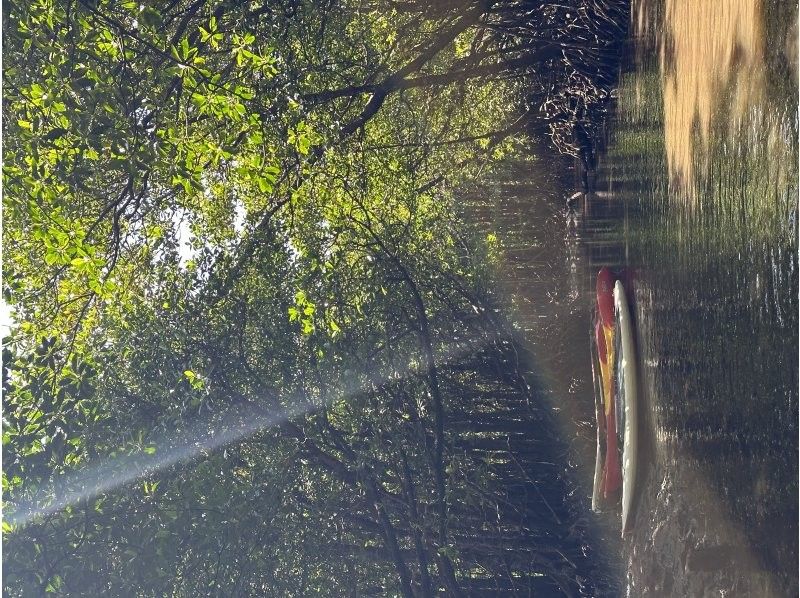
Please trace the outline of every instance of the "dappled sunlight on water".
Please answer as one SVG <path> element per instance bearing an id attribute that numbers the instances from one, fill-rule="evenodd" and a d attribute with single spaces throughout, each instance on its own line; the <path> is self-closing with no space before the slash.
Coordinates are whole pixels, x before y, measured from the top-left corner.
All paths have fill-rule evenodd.
<path id="1" fill-rule="evenodd" d="M 641 489 L 637 526 L 625 543 L 628 595 L 688 595 L 797 596 L 797 302 L 798 128 L 796 68 L 797 4 L 775 0 L 742 0 L 695 2 L 689 0 L 637 1 L 633 17 L 638 38 L 620 82 L 619 102 L 608 152 L 602 156 L 599 178 L 628 209 L 631 217 L 617 238 L 626 247 L 625 264 L 637 268 L 637 315 L 643 391 L 650 416 L 646 428 L 654 450 Z"/>
<path id="2" fill-rule="evenodd" d="M 598 268 L 633 269 L 641 379 L 640 463 L 634 509 L 635 527 L 619 544 L 619 514 L 612 509 L 595 519 L 609 552 L 622 554 L 626 571 L 625 589 L 630 596 L 797 596 L 797 325 L 797 173 L 798 131 L 796 73 L 789 40 L 796 32 L 796 14 L 779 0 L 644 0 L 635 3 L 633 26 L 640 36 L 627 59 L 618 91 L 618 105 L 605 150 L 600 147 L 595 191 L 576 195 L 567 177 L 546 181 L 546 174 L 557 169 L 548 157 L 512 168 L 464 201 L 468 218 L 483 235 L 490 231 L 498 246 L 494 275 L 508 315 L 529 345 L 559 413 L 560 433 L 570 440 L 585 502 L 589 503 L 596 443 L 588 350 Z"/>
<path id="3" fill-rule="evenodd" d="M 747 142 L 758 147 L 754 153 L 772 156 L 772 161 L 763 166 L 780 168 L 781 161 L 792 158 L 782 150 L 787 146 L 781 126 L 785 115 L 776 115 L 769 108 L 770 101 L 767 80 L 767 26 L 763 0 L 728 0 L 717 2 L 699 2 L 695 0 L 666 0 L 663 14 L 656 16 L 650 1 L 638 2 L 634 13 L 634 24 L 639 37 L 653 37 L 659 48 L 665 149 L 671 183 L 694 201 L 698 197 L 696 182 L 708 170 L 714 139 L 726 142 L 747 137 Z M 636 97 L 640 102 L 647 91 L 637 88 Z M 792 50 L 783 48 L 784 55 Z M 774 173 L 779 178 L 786 173 Z"/>

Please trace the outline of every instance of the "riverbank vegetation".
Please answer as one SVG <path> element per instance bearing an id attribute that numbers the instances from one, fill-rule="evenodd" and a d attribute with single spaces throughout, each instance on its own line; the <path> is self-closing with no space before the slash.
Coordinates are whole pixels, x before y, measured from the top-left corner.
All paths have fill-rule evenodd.
<path id="1" fill-rule="evenodd" d="M 3 353 L 4 588 L 7 594 L 176 595 L 455 595 L 523 591 L 596 592 L 606 581 L 561 460 L 563 452 L 532 379 L 521 374 L 519 349 L 494 307 L 482 244 L 454 214 L 454 188 L 483 174 L 529 134 L 547 134 L 563 150 L 585 155 L 587 130 L 604 107 L 626 18 L 624 2 L 305 2 L 235 3 L 200 0 L 154 4 L 42 0 L 10 4 L 4 12 L 4 295 L 15 316 Z"/>

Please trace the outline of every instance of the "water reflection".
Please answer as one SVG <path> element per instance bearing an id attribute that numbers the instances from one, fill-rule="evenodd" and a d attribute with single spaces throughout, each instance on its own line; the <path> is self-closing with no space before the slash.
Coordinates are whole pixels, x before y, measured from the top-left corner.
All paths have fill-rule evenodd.
<path id="1" fill-rule="evenodd" d="M 593 264 L 597 262 L 619 263 L 625 257 L 624 248 L 619 246 L 620 222 L 624 221 L 624 205 L 607 192 L 574 193 L 581 183 L 572 176 L 573 161 L 556 156 L 545 148 L 536 148 L 537 159 L 508 163 L 493 177 L 462 197 L 465 216 L 480 236 L 493 235 L 497 245 L 497 258 L 492 267 L 498 294 L 507 316 L 517 325 L 521 338 L 535 358 L 535 373 L 559 417 L 560 433 L 570 446 L 569 457 L 575 468 L 579 494 L 585 502 L 585 516 L 589 516 L 594 461 L 585 457 L 594 454 L 596 437 L 595 420 L 589 351 L 590 313 L 586 306 L 588 287 L 594 288 Z M 594 519 L 597 537 L 606 550 L 598 551 L 610 586 L 618 587 L 623 576 L 619 548 L 619 517 L 609 513 Z M 598 545 L 597 541 L 589 539 L 588 544 Z M 591 247 L 591 255 L 587 255 L 586 247 Z"/>
<path id="2" fill-rule="evenodd" d="M 694 0 L 666 0 L 661 13 L 651 0 L 637 2 L 635 31 L 641 39 L 656 43 L 659 55 L 659 74 L 656 89 L 641 80 L 637 82 L 636 102 L 650 101 L 662 92 L 663 127 L 668 171 L 672 182 L 693 200 L 698 200 L 697 178 L 707 174 L 715 141 L 734 141 L 747 134 L 749 143 L 761 146 L 755 153 L 772 156 L 773 161 L 761 163 L 761 168 L 781 167 L 782 162 L 793 157 L 782 150 L 787 146 L 781 128 L 785 115 L 775 115 L 774 95 L 782 93 L 784 84 L 794 85 L 794 76 L 788 82 L 786 76 L 791 68 L 796 68 L 796 46 L 780 42 L 789 38 L 787 27 L 796 34 L 797 18 L 793 11 L 762 0 L 727 0 L 723 2 L 698 2 Z M 781 173 L 771 173 L 773 179 L 780 177 Z M 769 77 L 776 71 L 779 77 Z"/>
<path id="3" fill-rule="evenodd" d="M 785 33 L 796 15 L 776 2 L 694 3 L 668 0 L 664 12 L 639 13 L 639 28 L 661 42 L 659 58 L 644 39 L 632 70 L 623 76 L 617 121 L 603 177 L 629 211 L 628 227 L 618 241 L 628 247 L 628 261 L 641 270 L 637 298 L 643 381 L 649 404 L 655 453 L 641 501 L 636 531 L 626 544 L 629 592 L 634 595 L 712 595 L 792 596 L 797 594 L 797 361 L 797 92 L 785 54 Z"/>
<path id="4" fill-rule="evenodd" d="M 797 596 L 798 520 L 798 403 L 797 90 L 787 45 L 787 32 L 796 26 L 795 8 L 780 2 L 697 2 L 670 0 L 665 3 L 640 2 L 634 18 L 643 36 L 622 76 L 617 114 L 607 152 L 601 152 L 596 191 L 564 205 L 574 190 L 573 179 L 556 174 L 571 165 L 549 158 L 513 165 L 464 202 L 479 231 L 495 233 L 501 245 L 497 266 L 498 291 L 508 298 L 511 313 L 532 346 L 564 417 L 563 433 L 572 439 L 589 502 L 595 436 L 589 360 L 590 321 L 596 271 L 603 265 L 637 270 L 636 305 L 648 445 L 635 530 L 624 542 L 628 592 L 632 596 L 691 595 Z M 619 527 L 606 536 L 612 549 Z"/>
<path id="5" fill-rule="evenodd" d="M 760 102 L 765 91 L 762 13 L 759 0 L 730 0 L 723 2 L 698 2 L 691 0 L 667 0 L 661 46 L 661 68 L 663 79 L 664 125 L 668 164 L 671 174 L 687 181 L 693 180 L 693 131 L 698 131 L 700 149 L 707 151 L 710 140 L 712 117 L 725 103 L 729 104 L 734 119 L 741 119 L 750 107 Z"/>

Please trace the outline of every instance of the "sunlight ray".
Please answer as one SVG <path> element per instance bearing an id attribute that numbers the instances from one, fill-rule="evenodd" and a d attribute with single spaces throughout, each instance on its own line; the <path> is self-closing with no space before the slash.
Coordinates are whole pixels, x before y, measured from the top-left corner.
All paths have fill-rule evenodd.
<path id="1" fill-rule="evenodd" d="M 24 526 L 40 517 L 51 515 L 176 465 L 188 462 L 214 450 L 249 438 L 260 432 L 322 409 L 336 401 L 350 398 L 378 386 L 419 375 L 416 356 L 411 356 L 405 360 L 408 365 L 405 370 L 362 384 L 346 384 L 334 393 L 327 393 L 330 398 L 325 404 L 310 403 L 304 400 L 287 400 L 279 411 L 268 411 L 261 405 L 254 403 L 239 405 L 214 421 L 208 418 L 195 423 L 187 430 L 177 435 L 162 434 L 148 445 L 156 449 L 151 455 L 147 451 L 120 457 L 112 456 L 74 472 L 63 476 L 38 491 L 33 499 L 17 504 L 12 512 L 8 512 L 8 505 L 4 508 L 3 521 L 15 527 Z M 458 359 L 468 353 L 479 349 L 490 341 L 485 337 L 466 340 L 449 346 L 437 355 L 437 366 Z M 352 376 L 351 380 L 358 380 L 358 376 Z"/>

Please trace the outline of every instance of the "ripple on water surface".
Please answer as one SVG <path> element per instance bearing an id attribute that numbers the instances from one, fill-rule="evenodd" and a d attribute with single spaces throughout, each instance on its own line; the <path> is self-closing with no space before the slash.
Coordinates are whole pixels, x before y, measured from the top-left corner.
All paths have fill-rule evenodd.
<path id="1" fill-rule="evenodd" d="M 621 239 L 630 263 L 638 268 L 637 311 L 645 393 L 649 403 L 654 455 L 641 498 L 637 529 L 626 545 L 629 567 L 629 591 L 633 594 L 705 595 L 719 592 L 764 596 L 797 595 L 797 360 L 797 90 L 792 69 L 797 60 L 787 53 L 786 31 L 796 26 L 796 8 L 780 3 L 739 0 L 720 4 L 670 0 L 653 10 L 652 3 L 638 3 L 642 37 L 629 70 L 622 77 L 616 127 L 604 165 L 605 181 L 630 210 Z"/>

